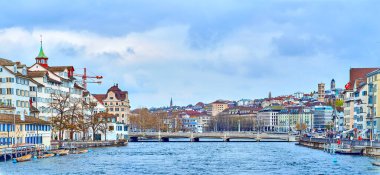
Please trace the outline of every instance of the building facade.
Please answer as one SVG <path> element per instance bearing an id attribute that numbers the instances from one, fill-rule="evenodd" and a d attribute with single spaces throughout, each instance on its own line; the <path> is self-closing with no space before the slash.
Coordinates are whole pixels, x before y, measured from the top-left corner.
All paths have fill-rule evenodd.
<path id="1" fill-rule="evenodd" d="M 122 91 L 118 86 L 118 84 L 115 84 L 115 85 L 108 89 L 107 93 L 105 94 L 94 94 L 94 97 L 106 107 L 107 112 L 116 116 L 118 122 L 124 123 L 128 124 L 129 122 L 128 116 L 130 115 L 130 104 L 128 96 L 128 91 Z"/>
<path id="2" fill-rule="evenodd" d="M 334 126 L 333 121 L 332 122 L 333 116 L 333 108 L 330 106 L 314 106 L 313 109 L 314 116 L 313 121 L 313 129 L 314 129 L 318 131 L 325 131 L 330 128 L 331 130 Z"/>
<path id="3" fill-rule="evenodd" d="M 279 132 L 292 132 L 300 130 L 307 131 L 311 131 L 313 127 L 313 121 L 314 115 L 310 107 L 300 106 L 293 106 L 291 107 L 286 107 L 278 113 L 278 118 L 279 122 L 278 123 L 279 127 Z"/>
<path id="4" fill-rule="evenodd" d="M 268 106 L 259 111 L 258 115 L 257 116 L 257 123 L 258 129 L 259 131 L 268 132 L 278 132 L 279 130 L 279 126 L 278 113 L 284 108 L 281 106 Z"/>

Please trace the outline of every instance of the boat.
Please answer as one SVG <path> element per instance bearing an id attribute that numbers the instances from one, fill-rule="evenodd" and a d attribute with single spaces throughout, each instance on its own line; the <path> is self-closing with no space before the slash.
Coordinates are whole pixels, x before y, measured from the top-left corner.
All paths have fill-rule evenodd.
<path id="1" fill-rule="evenodd" d="M 14 161 L 17 162 L 21 162 L 30 161 L 32 157 L 32 155 L 30 154 L 29 154 L 16 158 L 14 158 Z"/>
<path id="2" fill-rule="evenodd" d="M 362 155 L 363 153 L 363 149 L 347 148 L 337 148 L 335 151 L 335 153 L 341 154 L 345 154 L 358 155 Z"/>
<path id="3" fill-rule="evenodd" d="M 55 154 L 49 153 L 50 154 L 46 154 L 39 156 L 38 155 L 38 159 L 45 158 L 47 158 L 55 156 Z"/>
<path id="4" fill-rule="evenodd" d="M 86 149 L 84 150 L 79 151 L 79 154 L 87 153 L 89 151 Z"/>
<path id="5" fill-rule="evenodd" d="M 68 155 L 69 154 L 69 150 L 57 150 L 52 153 L 55 153 L 57 155 L 61 156 Z"/>
<path id="6" fill-rule="evenodd" d="M 372 162 L 372 165 L 376 166 L 380 166 L 380 162 Z"/>

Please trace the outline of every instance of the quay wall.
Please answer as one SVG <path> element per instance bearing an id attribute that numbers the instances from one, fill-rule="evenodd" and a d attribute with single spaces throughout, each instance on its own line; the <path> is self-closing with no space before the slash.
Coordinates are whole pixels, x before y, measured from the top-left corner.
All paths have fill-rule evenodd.
<path id="1" fill-rule="evenodd" d="M 358 147 L 363 148 L 363 155 L 370 156 L 380 156 L 380 143 L 379 141 L 375 141 L 363 140 L 362 141 L 356 140 L 341 140 L 341 145 L 345 146 L 354 147 Z M 299 145 L 300 145 L 316 149 L 320 149 L 322 150 L 326 148 L 328 146 L 332 144 L 336 144 L 338 140 L 339 139 L 323 138 L 315 138 L 302 137 L 299 141 Z"/>

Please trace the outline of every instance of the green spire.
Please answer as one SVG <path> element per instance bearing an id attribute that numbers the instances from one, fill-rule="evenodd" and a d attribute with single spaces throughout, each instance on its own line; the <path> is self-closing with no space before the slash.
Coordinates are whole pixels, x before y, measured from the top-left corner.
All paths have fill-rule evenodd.
<path id="1" fill-rule="evenodd" d="M 41 42 L 40 40 L 41 43 L 40 50 L 38 55 L 37 58 L 48 58 L 44 53 L 42 45 L 42 35 L 41 38 Z"/>

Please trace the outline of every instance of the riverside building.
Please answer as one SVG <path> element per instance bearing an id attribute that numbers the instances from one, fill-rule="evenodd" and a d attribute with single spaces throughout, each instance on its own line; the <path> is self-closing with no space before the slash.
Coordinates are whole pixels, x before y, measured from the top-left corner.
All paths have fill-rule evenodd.
<path id="1" fill-rule="evenodd" d="M 129 124 L 129 120 L 128 116 L 130 115 L 130 103 L 128 97 L 128 91 L 122 91 L 118 86 L 118 84 L 115 84 L 115 85 L 109 88 L 106 94 L 94 94 L 94 96 L 100 103 L 104 105 L 108 113 L 115 115 L 118 123 L 119 122 Z"/>

